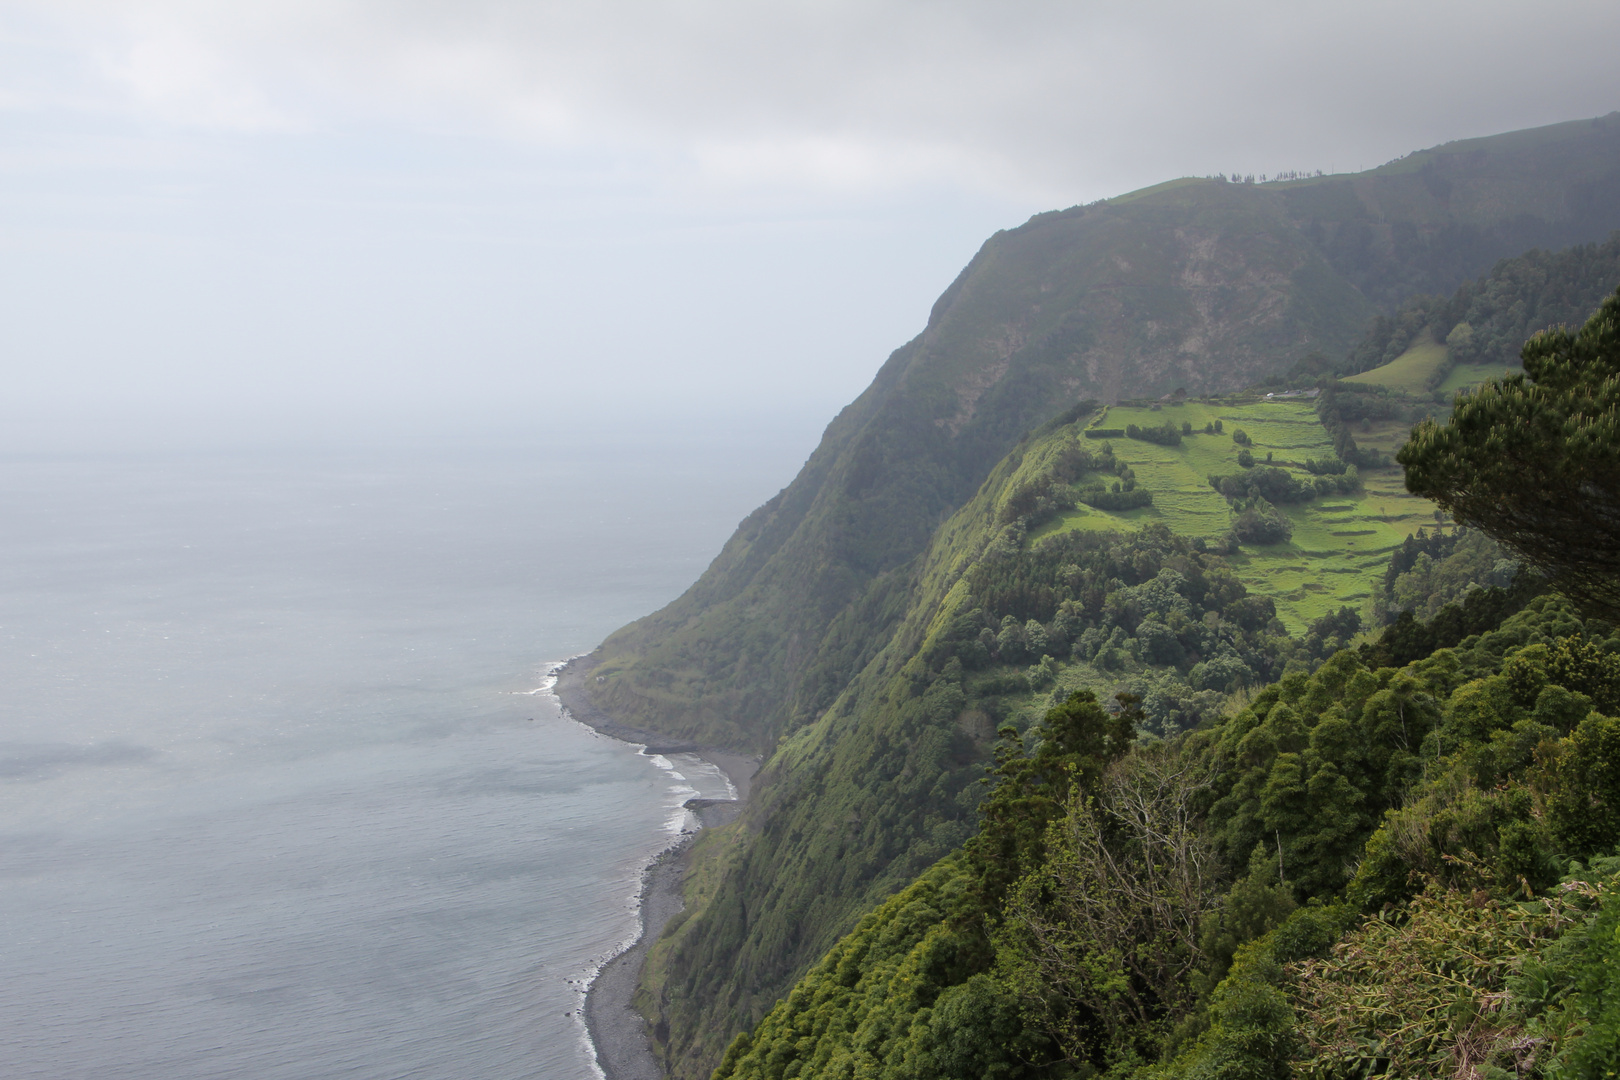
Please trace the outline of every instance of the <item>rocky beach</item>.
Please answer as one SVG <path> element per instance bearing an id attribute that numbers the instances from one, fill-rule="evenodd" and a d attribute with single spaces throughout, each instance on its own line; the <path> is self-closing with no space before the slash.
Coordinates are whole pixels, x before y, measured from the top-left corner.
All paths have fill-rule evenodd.
<path id="1" fill-rule="evenodd" d="M 647 1021 L 631 1004 L 648 951 L 670 920 L 682 910 L 686 850 L 695 834 L 688 829 L 644 869 L 638 905 L 643 928 L 635 943 L 605 964 L 589 987 L 584 1010 L 586 1027 L 605 1080 L 659 1080 L 665 1074 L 654 1056 Z M 715 828 L 733 821 L 746 803 L 752 778 L 760 765 L 757 758 L 727 750 L 705 747 L 620 723 L 593 706 L 588 693 L 589 672 L 595 666 L 589 657 L 578 657 L 558 669 L 552 691 L 569 716 L 612 738 L 643 746 L 644 754 L 693 754 L 716 766 L 726 777 L 736 794 L 735 800 L 691 799 L 685 804 L 702 828 Z"/>

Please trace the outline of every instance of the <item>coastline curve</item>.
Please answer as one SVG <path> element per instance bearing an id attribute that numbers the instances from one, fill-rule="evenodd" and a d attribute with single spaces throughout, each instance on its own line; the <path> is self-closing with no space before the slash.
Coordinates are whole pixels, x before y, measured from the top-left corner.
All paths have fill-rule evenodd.
<path id="1" fill-rule="evenodd" d="M 656 1057 L 647 1021 L 632 1005 L 647 953 L 670 920 L 684 908 L 685 853 L 697 831 L 688 827 L 643 868 L 637 905 L 641 926 L 634 942 L 602 964 L 586 989 L 583 1013 L 586 1032 L 598 1070 L 605 1080 L 662 1080 L 665 1074 Z M 594 707 L 587 696 L 584 679 L 595 663 L 587 655 L 575 657 L 551 669 L 548 690 L 565 716 L 611 738 L 636 746 L 646 755 L 691 754 L 704 760 L 723 776 L 734 794 L 732 799 L 691 798 L 683 804 L 703 829 L 717 827 L 736 819 L 747 800 L 752 779 L 760 764 L 757 758 L 721 749 L 705 747 L 621 724 Z"/>

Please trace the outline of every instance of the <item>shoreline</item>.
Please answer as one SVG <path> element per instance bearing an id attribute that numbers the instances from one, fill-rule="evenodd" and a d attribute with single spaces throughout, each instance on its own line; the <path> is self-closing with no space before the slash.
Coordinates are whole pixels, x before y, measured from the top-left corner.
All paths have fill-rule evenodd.
<path id="1" fill-rule="evenodd" d="M 632 1005 L 647 953 L 669 921 L 684 908 L 685 855 L 698 830 L 686 830 L 643 868 L 637 904 L 642 926 L 633 944 L 603 964 L 587 989 L 583 1012 L 586 1031 L 597 1065 L 605 1080 L 663 1080 L 665 1074 L 654 1053 L 646 1020 Z M 645 755 L 693 754 L 718 769 L 736 793 L 734 800 L 693 798 L 682 805 L 698 819 L 699 829 L 726 825 L 741 813 L 760 761 L 750 756 L 675 739 L 620 723 L 596 708 L 589 698 L 586 677 L 595 664 L 588 656 L 574 657 L 555 670 L 551 693 L 567 716 L 613 739 L 642 747 Z"/>

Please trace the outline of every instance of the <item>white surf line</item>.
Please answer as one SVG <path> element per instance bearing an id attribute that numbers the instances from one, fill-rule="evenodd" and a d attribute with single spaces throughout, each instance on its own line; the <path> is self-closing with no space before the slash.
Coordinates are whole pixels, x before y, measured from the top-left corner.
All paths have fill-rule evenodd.
<path id="1" fill-rule="evenodd" d="M 651 761 L 655 767 L 667 773 L 666 779 L 674 781 L 666 790 L 673 799 L 672 813 L 664 822 L 664 834 L 676 837 L 649 856 L 640 869 L 627 907 L 634 917 L 634 930 L 630 936 L 621 940 L 612 951 L 591 961 L 578 978 L 564 977 L 578 1001 L 570 1016 L 577 1026 L 577 1037 L 598 1080 L 607 1080 L 585 1018 L 585 1004 L 591 989 L 606 966 L 642 941 L 646 930 L 642 899 L 650 884 L 650 876 L 656 862 L 703 826 L 697 816 L 685 807 L 686 800 L 700 794 L 668 758 L 660 754 L 647 754 L 647 745 L 612 738 Z M 570 661 L 589 654 L 580 654 L 548 665 L 538 687 L 529 691 L 512 691 L 515 696 L 547 695 L 557 708 L 560 715 L 584 728 L 597 738 L 610 738 L 574 718 L 554 692 L 559 673 Z"/>

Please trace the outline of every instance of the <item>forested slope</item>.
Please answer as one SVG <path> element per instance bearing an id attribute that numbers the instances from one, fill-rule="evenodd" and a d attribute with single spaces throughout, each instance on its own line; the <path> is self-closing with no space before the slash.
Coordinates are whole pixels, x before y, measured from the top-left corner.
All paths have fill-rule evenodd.
<path id="1" fill-rule="evenodd" d="M 1105 709 L 1091 688 L 1060 685 L 1040 723 L 1027 730 L 1016 710 L 1001 727 L 992 785 L 975 836 L 856 927 L 755 1029 L 733 1041 L 718 1077 L 1139 1077 L 1601 1077 L 1620 1061 L 1620 847 L 1620 630 L 1549 591 L 1552 578 L 1521 568 L 1510 586 L 1467 588 L 1423 625 L 1409 612 L 1355 650 L 1327 635 L 1354 629 L 1325 618 L 1303 647 L 1283 636 L 1233 636 L 1233 644 L 1288 659 L 1277 682 L 1186 732 L 1153 722 L 1133 695 Z M 1077 589 L 1076 624 L 1133 617 L 1135 651 L 1163 660 L 1188 651 L 1214 657 L 1226 646 L 1200 634 L 1255 603 L 1223 589 L 1205 544 L 1180 543 L 1164 530 L 1093 538 L 1115 578 L 1094 593 L 1072 533 L 993 546 L 963 576 L 976 598 L 1066 607 L 1063 585 Z M 1525 347 L 1526 375 L 1556 388 L 1609 387 L 1620 356 L 1620 292 L 1575 334 L 1541 335 Z M 964 633 L 959 615 L 917 652 L 911 680 L 939 685 L 996 659 L 1012 638 Z M 1041 467 L 1054 483 L 1022 480 L 1004 505 L 1032 520 L 1053 510 L 1060 487 L 1101 463 L 1076 445 Z M 1465 559 L 1473 540 L 1416 537 L 1394 550 L 1385 583 L 1400 585 L 1424 558 Z M 1551 468 L 1611 476 L 1612 435 L 1549 450 Z M 1466 395 L 1445 432 L 1426 422 L 1429 440 L 1468 438 Z M 1615 606 L 1584 591 L 1574 598 L 1608 618 Z M 1162 555 L 1151 580 L 1127 585 L 1126 566 L 1154 572 L 1154 552 Z M 1591 488 L 1595 514 L 1612 504 L 1606 488 Z M 1061 622 L 1024 628 L 1048 642 Z"/>
<path id="2" fill-rule="evenodd" d="M 1167 736 L 1218 716 L 1231 694 L 1309 669 L 1346 642 L 1361 624 L 1354 610 L 1334 609 L 1290 635 L 1271 591 L 1298 591 L 1297 575 L 1277 576 L 1271 567 L 1314 557 L 1293 543 L 1246 540 L 1237 531 L 1257 512 L 1246 485 L 1227 498 L 1199 476 L 1204 498 L 1222 509 L 1212 535 L 1178 535 L 1154 512 L 1161 490 L 1143 487 L 1131 462 L 1140 448 L 1159 445 L 1139 438 L 1093 438 L 1098 410 L 1083 405 L 1024 438 L 968 503 L 941 527 L 923 558 L 889 580 L 907 602 L 899 627 L 873 661 L 817 721 L 784 738 L 761 777 L 760 796 L 730 833 L 706 837 L 699 851 L 704 886 L 690 894 L 691 912 L 654 947 L 642 1006 L 654 1018 L 660 1050 L 672 1066 L 715 1059 L 731 1035 L 749 1026 L 862 913 L 971 837 L 982 789 L 983 763 L 993 756 L 997 729 L 1029 730 L 1051 703 L 1085 690 L 1107 699 L 1118 690 L 1136 694 L 1135 720 L 1143 730 Z M 1341 514 L 1361 481 L 1353 468 L 1313 476 L 1301 460 L 1257 466 L 1245 473 L 1304 520 L 1318 500 Z M 1332 456 L 1332 438 L 1308 407 L 1259 401 L 1257 394 L 1201 403 L 1208 415 L 1303 409 L 1317 435 L 1305 441 Z M 1204 440 L 1233 473 L 1243 471 L 1233 458 L 1245 450 L 1228 433 L 1179 436 L 1185 442 Z M 1121 512 L 1088 505 L 1112 506 L 1141 494 L 1148 505 Z M 1180 417 L 1205 414 L 1189 404 L 1150 415 Z M 1316 572 L 1341 580 L 1345 566 L 1335 563 Z M 1433 521 L 1386 507 L 1386 518 Z M 1370 554 L 1381 575 L 1389 557 Z M 1430 505 L 1400 494 L 1384 500 Z"/>
<path id="3" fill-rule="evenodd" d="M 818 720 L 785 738 L 758 781 L 758 794 L 736 827 L 739 843 L 705 872 L 722 877 L 715 895 L 655 947 L 645 1005 L 669 1036 L 661 1045 L 673 1065 L 701 1073 L 736 1031 L 748 1026 L 864 911 L 964 842 L 972 833 L 983 773 L 1001 723 L 1028 728 L 1051 700 L 1081 686 L 1109 687 L 1132 671 L 1153 683 L 1148 723 L 1171 730 L 1217 708 L 1231 688 L 1279 676 L 1293 659 L 1306 666 L 1327 647 L 1320 633 L 1312 644 L 1288 637 L 1271 600 L 1250 594 L 1222 556 L 1159 525 L 1130 536 L 1073 530 L 1032 548 L 1025 540 L 1030 524 L 1052 508 L 1051 489 L 1117 477 L 1120 465 L 1107 445 L 1080 438 L 1085 416 L 1038 431 L 1003 461 L 970 503 L 943 525 L 926 555 L 903 579 L 912 603 L 885 648 Z"/>
<path id="4" fill-rule="evenodd" d="M 1620 859 L 1612 858 L 1620 826 L 1620 636 L 1546 595 L 1492 629 L 1398 667 L 1377 666 L 1380 649 L 1341 651 L 1312 675 L 1290 674 L 1235 715 L 1173 741 L 1125 748 L 1108 712 L 1078 694 L 1033 731 L 1033 752 L 1009 729 L 984 827 L 962 854 L 944 860 L 860 922 L 752 1032 L 736 1039 L 716 1078 L 952 1078 L 1110 1075 L 1123 1077 L 1602 1076 L 1620 1057 Z"/>
<path id="5" fill-rule="evenodd" d="M 1355 344 L 1373 316 L 1415 293 L 1440 293 L 1524 250 L 1601 239 L 1620 224 L 1620 115 L 1436 147 L 1363 174 L 1264 184 L 1187 179 L 1089 206 L 1045 214 L 991 238 L 936 304 L 924 332 L 890 356 L 867 391 L 839 415 L 795 482 L 745 521 L 701 581 L 669 607 L 614 634 L 599 650 L 595 703 L 617 719 L 679 737 L 760 749 L 822 712 L 894 627 L 895 604 L 873 595 L 854 613 L 872 584 L 918 555 L 941 520 L 966 500 L 1022 434 L 1080 399 L 1157 396 L 1182 386 L 1194 394 L 1239 388 L 1284 370 L 1309 352 L 1338 357 Z M 856 640 L 834 626 L 841 612 L 862 624 Z"/>
<path id="6" fill-rule="evenodd" d="M 1609 282 L 1620 281 L 1620 233 L 1601 243 L 1578 244 L 1560 251 L 1535 250 L 1498 262 L 1488 274 L 1464 284 L 1448 297 L 1421 295 L 1407 300 L 1393 316 L 1380 316 L 1367 335 L 1339 366 L 1340 373 L 1365 372 L 1397 359 L 1415 345 L 1427 341 L 1445 346 L 1445 361 L 1435 369 L 1428 389 L 1438 388 L 1456 365 L 1483 369 L 1492 376 L 1519 365 L 1519 351 L 1530 336 L 1550 326 L 1579 326 L 1610 292 Z"/>
<path id="7" fill-rule="evenodd" d="M 1154 526 L 1120 537 L 1074 528 L 1032 546 L 1030 535 L 1088 499 L 1099 515 L 1130 500 L 1134 467 L 1105 440 L 1085 440 L 1083 396 L 1214 391 L 1283 371 L 1311 350 L 1344 354 L 1379 308 L 1417 290 L 1444 291 L 1524 247 L 1606 235 L 1620 220 L 1620 153 L 1620 117 L 1443 147 L 1366 174 L 1268 185 L 1191 180 L 1039 218 L 991 239 L 936 305 L 925 332 L 891 356 L 868 391 L 838 417 L 797 481 L 745 521 L 705 577 L 672 606 L 617 633 L 594 655 L 593 702 L 615 718 L 667 734 L 764 752 L 768 759 L 743 820 L 698 845 L 687 912 L 654 948 L 640 999 L 667 1067 L 680 1077 L 704 1077 L 737 1031 L 750 1027 L 861 915 L 971 836 L 982 787 L 976 783 L 1004 722 L 1027 731 L 1050 703 L 1078 690 L 1108 691 L 1126 671 L 1144 675 L 1143 727 L 1166 734 L 1210 718 L 1228 693 L 1309 669 L 1355 630 L 1356 612 L 1332 612 L 1291 636 L 1265 593 L 1244 582 L 1245 544 L 1275 542 L 1272 497 L 1245 482 L 1215 488 L 1221 521 L 1213 535 L 1181 536 Z M 1343 405 L 1334 405 L 1326 445 L 1343 447 L 1341 467 L 1389 460 L 1355 450 Z M 1360 480 L 1332 470 L 1316 479 L 1351 491 Z M 1254 470 L 1305 474 L 1304 462 Z"/>

